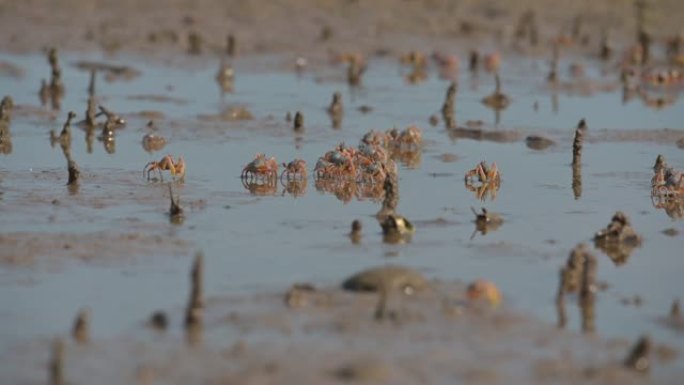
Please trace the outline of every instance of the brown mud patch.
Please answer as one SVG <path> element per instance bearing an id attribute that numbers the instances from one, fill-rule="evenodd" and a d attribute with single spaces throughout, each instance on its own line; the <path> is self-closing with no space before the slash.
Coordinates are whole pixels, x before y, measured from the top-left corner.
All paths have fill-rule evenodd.
<path id="1" fill-rule="evenodd" d="M 183 334 L 177 321 L 183 316 L 180 309 L 171 313 L 170 329 L 164 332 L 145 330 L 142 321 L 138 330 L 122 338 L 102 339 L 93 334 L 88 345 L 82 346 L 72 342 L 66 344 L 64 352 L 64 378 L 73 383 L 99 382 L 103 384 L 127 382 L 178 384 L 183 383 L 299 383 L 336 384 L 340 382 L 410 384 L 427 381 L 431 383 L 451 383 L 534 384 L 559 383 L 634 384 L 649 383 L 653 378 L 633 372 L 621 365 L 626 353 L 625 347 L 593 338 L 583 338 L 513 312 L 506 305 L 493 308 L 485 303 L 470 302 L 465 298 L 466 286 L 458 282 L 430 281 L 429 290 L 407 295 L 396 292 L 387 298 L 387 317 L 379 320 L 374 316 L 379 296 L 374 293 L 349 293 L 336 288 L 317 289 L 308 285 L 296 307 L 288 307 L 282 293 L 262 293 L 210 299 L 205 303 L 203 323 Z M 50 341 L 38 340 L 22 346 L 5 355 L 0 365 L 3 379 L 14 382 L 39 382 L 45 379 Z M 654 365 L 661 365 L 670 359 L 660 359 L 660 354 L 655 357 Z M 676 353 L 675 349 L 667 347 L 669 357 Z"/>
<path id="2" fill-rule="evenodd" d="M 574 18 L 582 15 L 582 39 L 599 44 L 602 29 L 609 25 L 614 36 L 634 35 L 634 3 L 604 0 L 589 2 L 574 2 L 530 0 L 512 2 L 500 0 L 487 2 L 439 0 L 410 2 L 394 0 L 322 2 L 311 0 L 278 0 L 269 2 L 204 0 L 189 4 L 181 0 L 166 1 L 162 7 L 156 1 L 120 2 L 71 0 L 56 3 L 4 1 L 0 9 L 0 20 L 6 32 L 0 36 L 0 49 L 16 52 L 35 51 L 59 41 L 61 48 L 71 50 L 94 50 L 134 52 L 150 56 L 164 52 L 200 54 L 227 52 L 226 39 L 229 34 L 236 36 L 230 53 L 297 52 L 327 54 L 331 47 L 368 53 L 376 52 L 386 54 L 415 47 L 421 39 L 429 38 L 440 46 L 449 47 L 455 38 L 468 38 L 469 44 L 489 42 L 492 36 L 505 36 L 513 33 L 516 24 L 525 11 L 536 11 L 540 37 L 560 33 L 571 28 Z M 660 30 L 673 34 L 679 32 L 682 3 L 676 0 L 655 0 L 651 13 Z"/>
<path id="3" fill-rule="evenodd" d="M 128 262 L 135 257 L 164 255 L 169 256 L 178 256 L 187 255 L 190 246 L 188 242 L 168 236 L 139 233 L 119 233 L 104 231 L 92 233 L 80 233 L 76 234 L 60 233 L 22 232 L 0 234 L 0 264 L 19 265 L 33 265 L 39 260 L 46 262 L 49 257 L 51 264 L 55 258 L 71 258 L 85 262 Z"/>

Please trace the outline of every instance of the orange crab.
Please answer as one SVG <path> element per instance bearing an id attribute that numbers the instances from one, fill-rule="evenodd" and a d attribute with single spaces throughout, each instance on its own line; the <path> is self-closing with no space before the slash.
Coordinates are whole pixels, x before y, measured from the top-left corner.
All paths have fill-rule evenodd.
<path id="1" fill-rule="evenodd" d="M 465 175 L 465 180 L 466 184 L 471 185 L 473 184 L 473 177 L 477 177 L 479 182 L 483 184 L 492 184 L 498 186 L 500 183 L 500 174 L 498 170 L 497 166 L 495 162 L 493 162 L 490 168 L 485 161 L 481 161 L 475 168 L 469 171 Z"/>
<path id="2" fill-rule="evenodd" d="M 306 179 L 308 174 L 306 161 L 301 159 L 296 159 L 286 164 L 282 163 L 284 169 L 280 177 L 282 181 L 284 177 L 287 181 L 301 179 Z"/>
<path id="3" fill-rule="evenodd" d="M 278 175 L 278 164 L 274 157 L 266 158 L 265 154 L 261 153 L 257 153 L 254 160 L 247 164 L 243 169 L 241 175 L 241 179 L 256 180 L 275 180 Z"/>
<path id="4" fill-rule="evenodd" d="M 185 171 L 185 165 L 184 158 L 180 155 L 175 163 L 171 155 L 166 155 L 159 161 L 152 161 L 148 163 L 145 167 L 143 171 L 143 176 L 147 175 L 147 179 L 150 180 L 150 173 L 155 170 L 158 170 L 161 179 L 163 180 L 162 173 L 163 170 L 168 170 L 175 179 L 176 176 L 181 179 L 184 177 Z"/>

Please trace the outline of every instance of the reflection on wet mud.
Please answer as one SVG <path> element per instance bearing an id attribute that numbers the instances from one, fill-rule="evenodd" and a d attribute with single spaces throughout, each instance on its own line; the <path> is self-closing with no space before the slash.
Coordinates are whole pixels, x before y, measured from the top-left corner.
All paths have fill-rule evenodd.
<path id="1" fill-rule="evenodd" d="M 595 247 L 599 249 L 609 256 L 616 265 L 621 265 L 627 262 L 628 259 L 634 249 L 641 246 L 641 238 L 632 227 L 629 218 L 623 212 L 619 211 L 615 213 L 607 227 L 597 232 L 594 237 L 594 241 Z"/>
<path id="2" fill-rule="evenodd" d="M 142 140 L 142 146 L 145 151 L 151 154 L 151 153 L 162 150 L 166 144 L 166 139 L 162 136 L 153 133 L 149 133 L 144 136 Z M 148 124 L 148 128 L 152 124 L 152 120 Z"/>
<path id="3" fill-rule="evenodd" d="M 0 135 L 0 154 L 7 155 L 11 154 L 13 149 L 13 147 L 10 135 Z"/>
<path id="4" fill-rule="evenodd" d="M 175 224 L 182 224 L 185 218 L 183 209 L 180 204 L 180 196 L 174 197 L 172 183 L 170 182 L 168 183 L 169 191 L 170 202 L 169 215 L 169 219 L 170 223 Z"/>
<path id="5" fill-rule="evenodd" d="M 233 68 L 231 64 L 224 58 L 222 58 L 215 78 L 219 88 L 221 99 L 223 99 L 226 93 L 233 93 L 234 89 L 234 81 L 235 73 Z"/>
<path id="6" fill-rule="evenodd" d="M 494 231 L 498 229 L 503 223 L 503 218 L 499 215 L 495 213 L 490 212 L 483 207 L 479 214 L 475 209 L 471 207 L 472 212 L 475 216 L 475 229 L 470 237 L 471 241 L 479 231 L 482 236 L 484 236 L 490 231 Z"/>
<path id="7" fill-rule="evenodd" d="M 55 338 L 52 343 L 50 356 L 50 360 L 48 366 L 48 377 L 50 385 L 63 385 L 66 383 L 64 379 L 64 343 L 61 338 Z"/>
<path id="8" fill-rule="evenodd" d="M 344 112 L 344 109 L 342 101 L 342 96 L 340 92 L 335 92 L 332 97 L 332 100 L 327 110 L 330 117 L 331 121 L 332 128 L 336 129 L 340 128 Z"/>
<path id="9" fill-rule="evenodd" d="M 362 225 L 361 221 L 357 219 L 352 222 L 351 228 L 351 232 L 349 233 L 349 237 L 352 243 L 356 245 L 361 243 L 362 235 Z"/>
<path id="10" fill-rule="evenodd" d="M 526 137 L 525 142 L 527 147 L 534 150 L 541 151 L 546 150 L 546 149 L 555 145 L 554 141 L 543 136 L 537 135 L 531 135 Z"/>
<path id="11" fill-rule="evenodd" d="M 502 92 L 501 88 L 501 81 L 498 72 L 494 74 L 495 80 L 495 89 L 493 93 L 489 95 L 482 99 L 482 103 L 496 112 L 506 109 L 510 104 L 511 100 L 506 94 Z M 500 117 L 497 113 L 497 125 Z"/>
<path id="12" fill-rule="evenodd" d="M 261 181 L 249 180 L 245 178 L 242 178 L 242 183 L 243 187 L 249 191 L 252 195 L 259 196 L 269 196 L 276 195 L 278 186 L 277 179 L 268 179 Z"/>
<path id="13" fill-rule="evenodd" d="M 51 68 L 51 79 L 48 84 L 44 79 L 41 83 L 41 87 L 39 91 L 39 98 L 43 106 L 47 105 L 48 101 L 51 102 L 51 107 L 53 110 L 57 110 L 61 109 L 61 102 L 65 93 L 65 87 L 61 77 L 62 71 L 58 61 L 57 52 L 57 48 L 51 48 L 48 52 L 48 62 Z"/>
<path id="14" fill-rule="evenodd" d="M 457 125 L 455 115 L 455 103 L 458 86 L 457 81 L 452 81 L 446 92 L 445 100 L 441 109 L 441 112 L 445 127 L 447 130 L 456 129 Z"/>
<path id="15" fill-rule="evenodd" d="M 579 244 L 571 251 L 565 266 L 560 270 L 558 291 L 556 296 L 557 324 L 559 328 L 565 328 L 567 321 L 567 316 L 565 308 L 565 296 L 569 294 L 577 294 L 581 320 L 581 328 L 584 333 L 591 333 L 595 332 L 595 307 L 597 287 L 596 281 L 597 267 L 597 261 L 595 257 L 587 251 L 585 244 Z"/>
<path id="16" fill-rule="evenodd" d="M 651 366 L 651 361 L 650 357 L 653 349 L 650 337 L 642 335 L 632 348 L 623 362 L 623 365 L 638 372 L 646 372 L 650 370 Z"/>
<path id="17" fill-rule="evenodd" d="M 651 198 L 653 207 L 657 209 L 661 209 L 665 212 L 667 216 L 673 219 L 680 219 L 684 218 L 684 200 L 675 198 L 652 196 Z"/>
<path id="18" fill-rule="evenodd" d="M 317 191 L 334 195 L 337 199 L 346 204 L 355 198 L 360 201 L 369 199 L 374 202 L 378 202 L 383 199 L 384 193 L 382 185 L 378 183 L 366 182 L 358 182 L 354 180 L 340 179 L 315 178 L 315 187 Z"/>
<path id="19" fill-rule="evenodd" d="M 459 139 L 469 139 L 479 141 L 489 141 L 499 143 L 511 143 L 520 140 L 521 134 L 515 131 L 495 130 L 487 130 L 480 128 L 455 128 L 453 129 L 448 129 L 447 134 L 451 140 L 455 142 Z"/>
<path id="20" fill-rule="evenodd" d="M 185 313 L 185 319 L 184 323 L 186 332 L 187 343 L 191 346 L 195 346 L 201 343 L 201 339 L 203 331 L 203 313 L 204 309 L 203 290 L 203 254 L 200 252 L 196 254 L 190 273 L 191 288 L 188 302 Z"/>
<path id="21" fill-rule="evenodd" d="M 295 198 L 301 197 L 306 193 L 308 185 L 308 179 L 304 178 L 303 179 L 289 180 L 285 180 L 281 178 L 281 183 L 283 187 L 282 196 L 286 195 L 290 195 Z"/>
<path id="22" fill-rule="evenodd" d="M 422 159 L 422 151 L 418 150 L 409 150 L 398 148 L 394 148 L 390 150 L 390 159 L 397 161 L 404 166 L 409 169 L 416 169 L 420 167 Z"/>
<path id="23" fill-rule="evenodd" d="M 74 321 L 74 324 L 72 330 L 72 336 L 75 342 L 81 345 L 89 344 L 90 339 L 90 315 L 88 309 L 84 309 L 79 311 Z"/>

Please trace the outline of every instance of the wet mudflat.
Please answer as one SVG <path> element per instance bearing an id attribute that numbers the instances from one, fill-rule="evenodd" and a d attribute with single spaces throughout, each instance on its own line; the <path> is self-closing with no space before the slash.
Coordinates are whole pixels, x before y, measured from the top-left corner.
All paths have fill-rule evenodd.
<path id="1" fill-rule="evenodd" d="M 309 381 L 365 380 L 396 383 L 405 369 L 416 381 L 427 377 L 440 384 L 451 379 L 525 382 L 570 381 L 575 375 L 601 382 L 604 376 L 638 382 L 642 379 L 616 369 L 590 370 L 585 360 L 597 353 L 602 364 L 620 363 L 632 341 L 647 332 L 657 344 L 682 353 L 683 329 L 663 321 L 673 300 L 682 296 L 682 236 L 682 207 L 658 208 L 651 200 L 652 165 L 660 153 L 673 168 L 684 169 L 684 153 L 675 143 L 684 136 L 681 98 L 662 109 L 649 108 L 639 98 L 624 103 L 617 74 L 601 75 L 601 63 L 587 59 L 587 76 L 606 87 L 586 95 L 564 88 L 550 89 L 544 78 L 545 59 L 507 56 L 501 79 L 512 103 L 497 115 L 479 101 L 494 90 L 494 77 L 481 71 L 476 78 L 461 69 L 455 107 L 456 131 L 427 123 L 439 110 L 449 83 L 431 74 L 422 84 L 408 85 L 395 58 L 372 58 L 361 87 L 348 88 L 342 66 L 297 75 L 291 71 L 257 70 L 264 63 L 292 63 L 288 56 L 256 56 L 237 59 L 234 92 L 221 96 L 214 79 L 219 60 L 189 59 L 172 66 L 149 63 L 123 55 L 113 60 L 140 70 L 139 78 L 109 82 L 98 76 L 97 94 L 103 104 L 127 118 L 127 127 L 116 131 L 114 147 L 93 137 L 91 151 L 82 130 L 73 126 L 71 154 L 81 169 L 79 189 L 68 188 L 66 162 L 58 145 L 51 148 L 49 130 L 59 131 L 69 110 L 84 118 L 89 73 L 72 65 L 82 59 L 104 60 L 98 55 L 65 54 L 60 57 L 67 90 L 59 113 L 40 107 L 36 90 L 49 71 L 43 55 L 0 55 L 0 59 L 24 69 L 22 77 L 3 76 L 3 92 L 11 94 L 17 107 L 12 122 L 12 151 L 0 158 L 1 293 L 0 340 L 8 379 L 41 380 L 52 336 L 66 334 L 79 308 L 91 309 L 93 347 L 68 347 L 69 375 L 86 383 L 100 360 L 111 359 L 127 371 L 178 382 L 168 364 L 177 353 L 187 365 L 178 372 L 193 378 L 223 378 L 216 351 L 242 356 L 234 370 L 244 374 L 226 383 L 280 372 L 279 382 L 293 378 L 271 367 L 250 370 L 250 359 L 260 364 L 276 361 L 276 368 L 297 368 L 286 352 L 295 351 L 318 357 L 320 370 L 294 378 Z M 296 189 L 243 185 L 239 173 L 261 151 L 283 163 L 301 157 L 312 169 L 318 158 L 341 141 L 354 147 L 368 130 L 403 129 L 413 123 L 422 129 L 422 150 L 398 163 L 399 211 L 417 228 L 407 242 L 386 243 L 376 217 L 382 198 L 350 194 L 347 189 L 334 194 L 311 175 Z M 388 263 L 408 266 L 446 283 L 443 295 L 459 304 L 464 283 L 481 276 L 496 283 L 504 294 L 504 308 L 450 320 L 439 299 L 406 300 L 420 309 L 398 316 L 398 325 L 376 324 L 372 318 L 375 296 L 360 304 L 320 307 L 300 317 L 284 307 L 281 296 L 295 281 L 330 287 L 359 269 Z M 572 248 L 583 241 L 597 258 L 597 286 L 593 333 L 603 340 L 554 333 L 559 272 Z M 204 251 L 207 310 L 202 360 L 184 350 L 180 322 L 188 288 L 187 270 L 194 250 Z M 593 246 L 594 233 L 605 227 L 618 209 L 626 213 L 643 241 L 626 256 L 612 258 Z M 187 167 L 184 183 L 172 183 L 184 209 L 183 223 L 170 222 L 168 184 L 144 178 L 143 167 L 167 154 L 184 157 Z M 495 197 L 482 199 L 464 186 L 463 175 L 481 161 L 496 162 L 502 179 Z M 425 337 L 435 360 L 412 351 L 405 356 L 385 355 L 383 341 L 397 345 L 392 351 L 408 348 L 430 328 L 446 333 L 450 338 Z M 452 356 L 443 352 L 473 328 L 483 333 L 470 342 L 475 350 L 484 345 L 481 355 L 460 351 L 464 364 L 450 371 Z M 171 313 L 173 321 L 168 337 L 150 334 L 142 328 L 145 321 L 156 308 Z M 529 371 L 530 356 L 516 357 L 512 350 L 533 351 L 524 335 L 552 343 L 537 371 Z M 653 361 L 653 377 L 665 382 L 684 371 L 681 357 Z M 484 207 L 504 218 L 500 227 L 477 233 L 471 208 Z M 576 123 L 584 117 L 587 123 L 580 172 L 573 175 L 572 150 Z M 338 129 L 333 128 L 326 109 L 334 92 L 341 92 L 346 113 Z M 510 370 L 470 372 L 466 363 L 501 358 Z M 382 334 L 376 345 L 340 352 L 331 346 L 340 335 L 354 347 L 370 335 Z M 573 296 L 566 303 L 568 330 L 581 332 L 580 312 Z M 164 136 L 168 142 L 162 150 L 149 154 L 140 142 L 150 132 Z M 158 364 L 136 365 L 127 359 L 136 342 Z M 497 344 L 510 334 L 496 326 L 497 316 L 522 328 L 521 337 Z M 538 134 L 556 142 L 542 152 L 527 147 L 525 137 Z M 352 363 L 366 353 L 379 363 L 360 375 Z M 566 346 L 583 359 L 567 368 L 556 355 Z M 304 130 L 296 133 L 285 117 L 300 110 L 305 116 Z M 347 235 L 355 218 L 364 225 L 358 244 Z M 234 119 L 236 107 L 246 107 L 254 117 L 250 120 Z M 485 141 L 467 133 L 478 128 L 486 130 Z M 352 317 L 350 331 L 335 323 Z M 239 317 L 259 319 L 253 328 Z M 28 365 L 11 365 L 29 356 Z M 372 106 L 370 113 L 359 111 L 360 106 Z M 425 366 L 436 365 L 435 372 L 426 373 Z M 359 321 L 345 312 L 364 315 Z M 155 131 L 146 126 L 153 117 Z M 478 319 L 495 324 L 481 326 Z"/>

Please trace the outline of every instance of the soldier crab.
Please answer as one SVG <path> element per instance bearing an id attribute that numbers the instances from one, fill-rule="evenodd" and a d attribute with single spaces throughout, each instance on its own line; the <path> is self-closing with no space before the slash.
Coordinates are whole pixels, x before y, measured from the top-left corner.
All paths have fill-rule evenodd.
<path id="1" fill-rule="evenodd" d="M 243 169 L 240 177 L 244 180 L 266 181 L 276 180 L 278 173 L 278 164 L 274 157 L 266 158 L 265 154 L 261 153 L 256 154 L 255 159 L 246 165 Z"/>
<path id="2" fill-rule="evenodd" d="M 307 166 L 305 161 L 301 159 L 296 159 L 286 164 L 284 162 L 282 165 L 284 169 L 280 176 L 281 180 L 285 179 L 289 181 L 292 180 L 299 180 L 307 178 Z"/>
<path id="3" fill-rule="evenodd" d="M 170 171 L 171 175 L 175 178 L 177 175 L 181 180 L 184 176 L 185 172 L 185 163 L 183 157 L 179 156 L 177 161 L 175 163 L 171 155 L 166 155 L 159 161 L 152 161 L 148 163 L 145 167 L 143 171 L 143 176 L 147 175 L 147 179 L 150 180 L 150 173 L 155 170 L 159 171 L 160 178 L 163 180 L 161 171 L 166 170 Z"/>
<path id="4" fill-rule="evenodd" d="M 477 177 L 478 181 L 483 184 L 496 185 L 494 186 L 498 187 L 500 183 L 500 174 L 498 170 L 497 166 L 495 162 L 493 162 L 490 168 L 485 161 L 481 161 L 474 169 L 468 171 L 465 176 L 465 183 L 472 186 L 474 177 Z"/>

